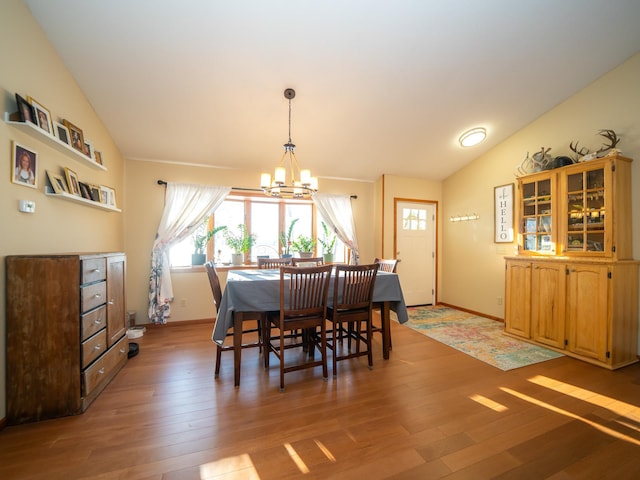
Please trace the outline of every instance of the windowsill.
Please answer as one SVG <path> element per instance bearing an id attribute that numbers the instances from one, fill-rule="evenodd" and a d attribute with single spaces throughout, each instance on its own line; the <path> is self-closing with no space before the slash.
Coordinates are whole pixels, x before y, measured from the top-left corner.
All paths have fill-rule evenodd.
<path id="1" fill-rule="evenodd" d="M 205 268 L 204 265 L 194 265 L 190 266 L 171 267 L 169 271 L 173 274 L 205 272 Z M 258 268 L 257 264 L 242 265 L 220 264 L 215 264 L 216 271 L 222 271 L 246 269 L 256 269 Z"/>

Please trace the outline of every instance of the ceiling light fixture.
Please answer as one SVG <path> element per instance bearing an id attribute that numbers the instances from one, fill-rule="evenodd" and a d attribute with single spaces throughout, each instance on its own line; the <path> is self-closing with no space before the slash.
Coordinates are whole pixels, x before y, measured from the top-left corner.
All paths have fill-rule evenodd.
<path id="1" fill-rule="evenodd" d="M 273 182 L 270 174 L 264 172 L 261 176 L 261 188 L 265 195 L 283 198 L 309 198 L 317 192 L 318 188 L 318 181 L 316 177 L 312 177 L 309 169 L 301 169 L 294 152 L 295 145 L 291 141 L 291 101 L 295 96 L 295 90 L 289 88 L 284 91 L 284 95 L 289 101 L 289 133 L 288 142 L 284 144 L 285 150 L 274 173 Z M 289 170 L 289 179 L 287 179 L 287 170 Z"/>
<path id="2" fill-rule="evenodd" d="M 469 130 L 462 134 L 459 138 L 459 142 L 461 146 L 465 147 L 469 147 L 474 146 L 482 142 L 486 137 L 486 132 L 485 128 L 479 127 Z"/>

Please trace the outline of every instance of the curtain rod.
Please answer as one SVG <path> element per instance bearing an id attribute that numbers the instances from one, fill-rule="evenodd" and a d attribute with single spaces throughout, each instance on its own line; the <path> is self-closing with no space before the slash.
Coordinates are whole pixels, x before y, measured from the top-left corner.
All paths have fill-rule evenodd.
<path id="1" fill-rule="evenodd" d="M 262 192 L 262 189 L 248 188 L 235 187 L 231 187 L 232 190 L 241 191 L 243 191 Z M 166 186 L 167 182 L 163 180 L 159 179 L 158 181 L 157 179 L 157 184 L 160 185 Z M 357 195 L 350 195 L 350 198 L 354 199 L 358 199 Z"/>

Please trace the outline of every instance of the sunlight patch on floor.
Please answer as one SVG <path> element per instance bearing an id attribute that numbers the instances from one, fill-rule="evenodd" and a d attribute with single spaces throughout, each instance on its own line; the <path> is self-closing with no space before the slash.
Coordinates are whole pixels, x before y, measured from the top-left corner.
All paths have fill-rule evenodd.
<path id="1" fill-rule="evenodd" d="M 284 445 L 287 451 L 294 462 L 300 471 L 300 472 L 304 474 L 309 473 L 309 469 L 299 455 L 295 450 L 291 444 L 285 443 Z"/>
<path id="2" fill-rule="evenodd" d="M 563 382 L 543 376 L 539 375 L 529 378 L 529 381 L 538 385 L 545 387 L 572 397 L 607 409 L 620 416 L 632 417 L 636 419 L 640 418 L 640 408 L 634 405 L 629 404 L 610 397 Z"/>
<path id="3" fill-rule="evenodd" d="M 508 410 L 508 407 L 492 400 L 479 394 L 475 394 L 470 396 L 469 398 L 474 401 L 497 412 L 502 412 Z"/>
<path id="4" fill-rule="evenodd" d="M 242 478 L 248 480 L 259 480 L 260 478 L 248 453 L 236 456 L 222 459 L 204 464 L 200 466 L 200 480 L 221 479 L 228 475 L 231 478 Z"/>
<path id="5" fill-rule="evenodd" d="M 615 430 L 599 424 L 568 411 L 557 407 L 506 387 L 500 387 L 501 390 L 520 399 L 551 411 L 574 419 L 582 422 L 598 430 L 615 438 L 640 446 L 640 441 L 627 435 L 621 433 Z"/>
<path id="6" fill-rule="evenodd" d="M 317 440 L 314 440 L 319 449 L 323 452 L 323 453 L 332 463 L 336 463 L 336 459 L 327 447 L 321 442 Z"/>

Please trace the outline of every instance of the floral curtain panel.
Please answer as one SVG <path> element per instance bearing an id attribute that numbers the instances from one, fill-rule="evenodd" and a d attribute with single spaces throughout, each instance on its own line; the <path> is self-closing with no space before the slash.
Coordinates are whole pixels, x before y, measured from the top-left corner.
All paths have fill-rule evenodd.
<path id="1" fill-rule="evenodd" d="M 230 187 L 167 183 L 165 198 L 165 206 L 153 246 L 151 261 L 149 293 L 149 308 L 148 313 L 150 321 L 157 324 L 165 324 L 170 314 L 170 302 L 174 299 L 170 274 L 170 265 L 168 257 L 169 249 L 175 244 L 192 234 L 198 227 L 204 218 L 215 210 L 224 200 L 230 191 Z"/>
<path id="2" fill-rule="evenodd" d="M 351 204 L 351 197 L 347 195 L 340 195 L 316 193 L 313 197 L 314 202 L 329 229 L 333 230 L 341 241 L 351 249 L 351 255 L 350 264 L 355 265 L 359 264 L 359 254 L 355 226 Z"/>

